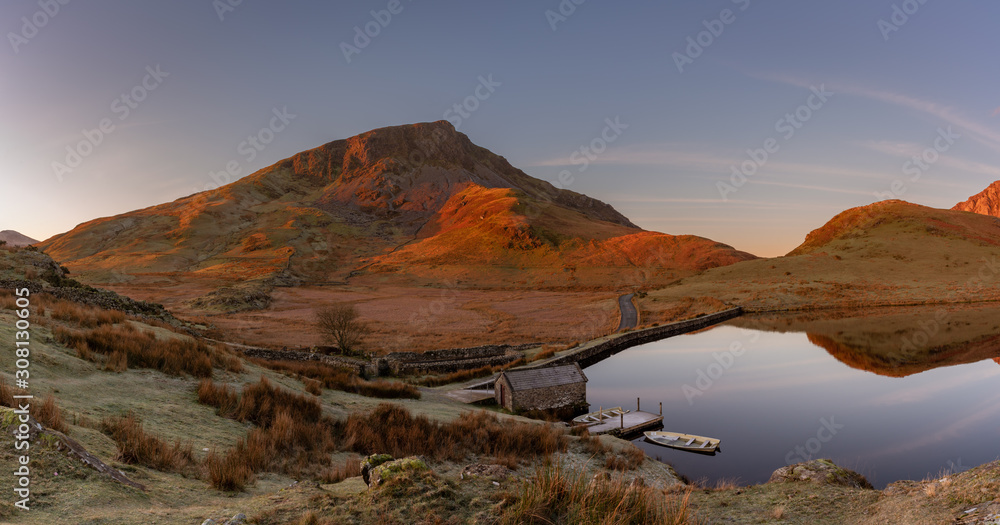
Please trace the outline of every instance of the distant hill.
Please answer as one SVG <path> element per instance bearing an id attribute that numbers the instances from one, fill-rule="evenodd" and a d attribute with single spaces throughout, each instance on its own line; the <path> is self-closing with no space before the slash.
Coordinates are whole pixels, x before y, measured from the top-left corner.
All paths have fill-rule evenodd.
<path id="1" fill-rule="evenodd" d="M 837 254 L 846 255 L 863 250 L 874 256 L 880 251 L 888 255 L 909 258 L 926 255 L 960 255 L 953 249 L 928 252 L 928 248 L 937 244 L 934 240 L 940 239 L 970 244 L 974 246 L 1000 246 L 1000 222 L 995 218 L 969 216 L 950 210 L 935 209 L 898 200 L 889 200 L 862 207 L 850 209 L 836 216 L 823 226 L 809 233 L 802 245 L 790 252 L 788 256 L 816 253 L 821 251 L 829 255 Z"/>
<path id="2" fill-rule="evenodd" d="M 971 197 L 966 201 L 958 204 L 951 209 L 965 211 L 998 217 L 1000 217 L 1000 181 L 996 181 L 983 191 L 976 195 Z"/>
<path id="3" fill-rule="evenodd" d="M 0 231 L 0 241 L 4 241 L 9 246 L 23 246 L 35 244 L 39 242 L 16 231 L 10 230 Z"/>
<path id="4" fill-rule="evenodd" d="M 749 254 L 701 237 L 669 235 L 641 230 L 610 205 L 584 195 L 555 187 L 514 168 L 502 157 L 476 145 L 446 121 L 378 129 L 305 151 L 228 185 L 141 210 L 91 221 L 41 243 L 40 247 L 88 282 L 195 280 L 212 283 L 266 279 L 285 284 L 338 282 L 361 275 L 379 275 L 409 278 L 459 278 L 471 284 L 488 281 L 496 285 L 537 287 L 584 286 L 623 288 L 634 282 L 664 282 L 705 269 L 756 258 Z"/>
<path id="5" fill-rule="evenodd" d="M 658 305 L 688 297 L 710 297 L 727 303 L 738 304 L 749 310 L 772 310 L 875 306 L 879 305 L 1000 300 L 1000 218 L 949 210 L 936 209 L 897 200 L 889 200 L 844 211 L 807 235 L 803 243 L 783 257 L 750 261 L 708 270 L 701 274 L 687 278 L 677 285 L 650 293 L 650 297 L 657 300 L 644 302 L 654 310 L 643 318 L 656 321 Z"/>

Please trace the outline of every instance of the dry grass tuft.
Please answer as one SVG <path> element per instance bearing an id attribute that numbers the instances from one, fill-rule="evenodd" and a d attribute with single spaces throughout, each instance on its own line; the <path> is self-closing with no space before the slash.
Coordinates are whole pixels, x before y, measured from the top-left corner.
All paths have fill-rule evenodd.
<path id="1" fill-rule="evenodd" d="M 104 367 L 104 370 L 119 373 L 126 371 L 128 362 L 127 355 L 118 349 L 109 355 Z"/>
<path id="2" fill-rule="evenodd" d="M 45 398 L 40 408 L 33 414 L 36 419 L 46 427 L 66 434 L 69 430 L 68 426 L 63 419 L 61 411 L 55 403 L 54 397 L 50 395 Z"/>
<path id="3" fill-rule="evenodd" d="M 105 418 L 101 421 L 101 430 L 110 436 L 117 444 L 119 451 L 118 459 L 124 463 L 142 465 L 166 472 L 182 472 L 195 464 L 191 444 L 183 445 L 177 440 L 173 445 L 169 445 L 157 437 L 145 431 L 142 424 L 133 413 L 130 412 L 123 416 L 112 416 Z"/>
<path id="4" fill-rule="evenodd" d="M 424 416 L 413 416 L 404 408 L 390 404 L 381 404 L 369 414 L 351 414 L 344 425 L 342 448 L 363 454 L 388 453 L 396 457 L 421 455 L 441 460 L 461 460 L 471 453 L 502 459 L 512 456 L 516 458 L 531 458 L 566 450 L 568 439 L 563 431 L 550 425 L 521 422 L 500 421 L 496 416 L 483 411 L 466 413 L 449 423 L 432 422 Z"/>
<path id="5" fill-rule="evenodd" d="M 3 377 L 0 377 L 0 405 L 10 408 L 15 408 L 13 396 L 14 392 L 13 388 L 8 385 Z"/>
<path id="6" fill-rule="evenodd" d="M 79 356 L 98 353 L 109 357 L 104 368 L 121 372 L 127 368 L 146 368 L 158 370 L 170 375 L 180 376 L 187 374 L 197 377 L 212 377 L 212 349 L 203 342 L 181 339 L 160 340 L 151 332 L 139 332 L 128 324 L 119 326 L 115 325 L 103 325 L 96 328 L 82 331 L 58 327 L 54 328 L 54 335 L 60 343 L 77 351 Z M 124 365 L 120 362 L 124 354 Z"/>
<path id="7" fill-rule="evenodd" d="M 306 392 L 319 397 L 322 393 L 322 384 L 318 381 L 312 379 L 306 378 L 302 379 Z"/>
<path id="8" fill-rule="evenodd" d="M 637 447 L 630 444 L 617 453 L 608 455 L 605 462 L 605 468 L 610 470 L 625 471 L 636 470 L 645 460 L 645 454 Z"/>
<path id="9" fill-rule="evenodd" d="M 255 479 L 255 473 L 274 470 L 297 476 L 311 475 L 318 476 L 320 469 L 330 465 L 330 453 L 336 450 L 333 438 L 334 423 L 322 417 L 320 404 L 314 397 L 301 395 L 278 388 L 262 377 L 258 383 L 246 385 L 240 395 L 226 385 L 216 385 L 209 380 L 203 380 L 198 389 L 199 401 L 217 408 L 220 415 L 258 425 L 224 455 L 212 452 L 206 460 L 210 481 L 216 489 L 229 491 L 242 490 Z"/>
<path id="10" fill-rule="evenodd" d="M 206 405 L 212 406 L 218 409 L 218 413 L 223 414 L 231 413 L 236 407 L 239 401 L 239 396 L 232 387 L 224 384 L 216 385 L 211 379 L 203 379 L 200 383 L 197 392 L 199 402 Z"/>
<path id="11" fill-rule="evenodd" d="M 531 479 L 523 483 L 519 491 L 511 491 L 504 495 L 508 502 L 500 515 L 499 522 L 505 524 L 541 524 L 564 523 L 606 525 L 650 523 L 665 525 L 682 525 L 691 523 L 693 519 L 688 512 L 688 493 L 677 499 L 653 488 L 633 486 L 621 478 L 604 479 L 600 478 L 589 479 L 584 473 L 567 473 L 557 466 L 548 466 L 539 469 Z"/>
<path id="12" fill-rule="evenodd" d="M 351 477 L 356 477 L 361 475 L 361 458 L 356 456 L 346 458 L 341 465 L 329 467 L 320 472 L 320 480 L 327 484 L 337 483 Z"/>
<path id="13" fill-rule="evenodd" d="M 237 373 L 242 373 L 244 370 L 243 361 L 237 354 L 226 345 L 221 343 L 214 346 L 211 353 L 211 360 L 213 368 L 223 369 L 230 372 Z"/>

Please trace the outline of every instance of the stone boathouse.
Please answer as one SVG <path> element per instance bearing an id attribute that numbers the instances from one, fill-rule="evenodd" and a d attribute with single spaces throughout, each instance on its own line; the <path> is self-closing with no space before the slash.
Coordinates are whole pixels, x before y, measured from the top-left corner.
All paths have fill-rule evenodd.
<path id="1" fill-rule="evenodd" d="M 494 387 L 497 404 L 510 411 L 547 410 L 586 406 L 586 385 L 587 379 L 579 365 L 574 362 L 569 364 L 547 367 L 504 370 L 497 379 Z"/>

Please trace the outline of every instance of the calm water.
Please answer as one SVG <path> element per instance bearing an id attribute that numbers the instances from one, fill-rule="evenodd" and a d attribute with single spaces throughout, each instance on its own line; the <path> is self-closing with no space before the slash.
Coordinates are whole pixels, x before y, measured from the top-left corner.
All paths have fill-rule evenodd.
<path id="1" fill-rule="evenodd" d="M 721 453 L 711 457 L 653 445 L 640 438 L 634 442 L 650 456 L 673 465 L 678 472 L 692 480 L 738 480 L 741 484 L 764 483 L 776 468 L 811 457 L 833 459 L 837 464 L 863 473 L 877 488 L 900 479 L 920 479 L 949 470 L 958 471 L 1000 458 L 1000 364 L 991 359 L 923 371 L 904 377 L 888 377 L 846 365 L 826 350 L 810 342 L 806 332 L 770 332 L 724 324 L 707 331 L 677 337 L 630 349 L 586 369 L 588 397 L 591 408 L 620 406 L 633 409 L 639 396 L 644 410 L 656 412 L 662 400 L 665 430 L 703 435 L 722 439 Z M 986 350 L 986 355 L 1000 356 L 1000 350 Z M 981 343 L 975 356 L 984 354 Z"/>

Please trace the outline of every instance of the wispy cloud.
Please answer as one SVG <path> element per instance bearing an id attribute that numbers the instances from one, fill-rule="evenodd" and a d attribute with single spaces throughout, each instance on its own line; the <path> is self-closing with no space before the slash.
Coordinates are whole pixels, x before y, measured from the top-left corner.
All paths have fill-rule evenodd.
<path id="1" fill-rule="evenodd" d="M 655 166 L 680 169 L 692 169 L 708 171 L 726 171 L 737 159 L 715 151 L 708 151 L 702 146 L 690 144 L 667 143 L 665 144 L 649 144 L 619 147 L 597 156 L 590 164 Z M 569 166 L 573 164 L 568 156 L 562 156 L 543 160 L 532 164 L 536 166 Z"/>
<path id="2" fill-rule="evenodd" d="M 910 159 L 914 157 L 921 158 L 928 146 L 915 143 L 887 141 L 867 141 L 862 143 L 862 147 L 900 159 Z M 936 163 L 945 168 L 962 171 L 973 174 L 986 175 L 995 179 L 1000 177 L 1000 167 L 979 162 L 961 159 L 953 155 L 942 155 Z M 935 180 L 930 182 L 945 186 L 967 188 L 968 185 L 949 183 L 943 181 Z"/>
<path id="3" fill-rule="evenodd" d="M 838 94 L 846 94 L 883 102 L 935 117 L 970 134 L 973 139 L 996 151 L 1000 151 L 1000 132 L 968 117 L 955 107 L 919 98 L 903 93 L 869 87 L 847 82 L 826 82 L 826 88 Z M 757 78 L 786 84 L 804 88 L 809 88 L 815 84 L 794 76 L 757 74 Z M 997 115 L 1000 108 L 996 109 L 992 115 Z"/>
<path id="4" fill-rule="evenodd" d="M 775 186 L 829 192 L 857 195 L 863 195 L 869 198 L 872 194 L 868 191 L 864 191 L 816 185 L 803 184 L 774 181 L 754 180 L 750 180 L 749 183 L 754 184 Z"/>
<path id="5" fill-rule="evenodd" d="M 714 174 L 728 177 L 733 167 L 746 160 L 745 155 L 741 156 L 742 152 L 725 151 L 709 150 L 703 146 L 688 144 L 667 143 L 663 144 L 647 144 L 617 148 L 614 152 L 610 151 L 597 157 L 591 164 L 600 165 L 639 166 L 654 167 L 665 170 L 688 171 L 695 171 Z M 850 167 L 825 164 L 770 161 L 761 168 L 761 175 L 767 174 L 800 176 L 849 177 L 873 179 L 884 179 L 887 173 Z M 568 156 L 544 160 L 533 164 L 535 166 L 572 166 Z"/>

